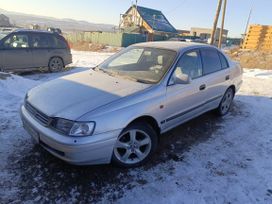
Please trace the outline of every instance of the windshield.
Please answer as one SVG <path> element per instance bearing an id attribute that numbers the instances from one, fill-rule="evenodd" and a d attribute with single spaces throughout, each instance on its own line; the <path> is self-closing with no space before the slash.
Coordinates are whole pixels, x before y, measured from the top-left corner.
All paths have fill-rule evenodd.
<path id="1" fill-rule="evenodd" d="M 172 64 L 174 60 L 176 55 L 175 51 L 168 50 L 155 48 L 141 47 L 130 47 L 108 59 L 98 67 L 100 69 L 115 76 L 123 77 L 129 79 L 134 80 L 138 82 L 152 84 L 159 82 Z"/>
<path id="2" fill-rule="evenodd" d="M 8 34 L 4 33 L 0 33 L 0 40 L 6 36 Z"/>

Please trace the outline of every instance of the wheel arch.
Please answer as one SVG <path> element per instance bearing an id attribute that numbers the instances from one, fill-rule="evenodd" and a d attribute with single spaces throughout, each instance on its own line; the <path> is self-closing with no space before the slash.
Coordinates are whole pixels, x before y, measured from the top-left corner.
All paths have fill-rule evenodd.
<path id="1" fill-rule="evenodd" d="M 235 95 L 236 92 L 236 88 L 234 84 L 232 84 L 232 85 L 227 88 L 229 89 L 230 87 L 233 91 Z"/>
<path id="2" fill-rule="evenodd" d="M 51 56 L 49 59 L 48 64 L 48 68 L 50 65 L 49 66 L 51 59 L 56 58 L 60 58 L 62 60 L 63 66 L 64 68 L 65 66 L 64 61 L 62 57 L 58 55 L 53 55 L 55 56 Z"/>
<path id="3" fill-rule="evenodd" d="M 154 129 L 158 136 L 160 135 L 161 131 L 161 130 L 157 121 L 155 118 L 149 115 L 143 115 L 145 116 L 141 116 L 134 119 L 130 122 L 128 123 L 126 127 L 127 127 L 132 124 L 135 123 L 140 122 L 144 122 L 148 124 Z"/>

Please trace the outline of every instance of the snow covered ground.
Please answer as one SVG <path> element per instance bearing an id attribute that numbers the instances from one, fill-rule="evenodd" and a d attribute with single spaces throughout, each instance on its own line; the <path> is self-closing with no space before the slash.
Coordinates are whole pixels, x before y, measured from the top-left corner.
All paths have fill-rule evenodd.
<path id="1" fill-rule="evenodd" d="M 161 143 L 158 151 L 147 165 L 136 169 L 120 169 L 109 165 L 82 167 L 71 166 L 55 158 L 39 147 L 33 145 L 28 134 L 23 130 L 18 110 L 27 90 L 41 83 L 58 77 L 87 69 L 98 64 L 112 54 L 108 53 L 80 52 L 73 52 L 74 62 L 67 71 L 55 74 L 37 72 L 20 76 L 0 73 L 0 203 L 8 203 L 33 202 L 46 203 L 50 201 L 54 203 L 73 202 L 92 202 L 99 201 L 103 203 L 115 202 L 120 203 L 255 203 L 272 203 L 272 109 L 272 71 L 253 69 L 245 69 L 243 86 L 237 95 L 230 113 L 222 118 L 215 117 L 212 113 L 208 113 L 178 127 L 162 136 Z"/>

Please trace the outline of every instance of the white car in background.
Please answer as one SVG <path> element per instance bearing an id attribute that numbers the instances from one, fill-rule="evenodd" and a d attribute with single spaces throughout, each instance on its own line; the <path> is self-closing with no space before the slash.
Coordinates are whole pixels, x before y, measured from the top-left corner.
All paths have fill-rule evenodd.
<path id="1" fill-rule="evenodd" d="M 242 84 L 242 70 L 240 66 L 231 60 L 215 47 L 203 44 L 167 41 L 169 42 L 154 42 L 135 44 L 114 55 L 95 68 L 87 71 L 66 76 L 43 84 L 29 91 L 26 96 L 21 111 L 22 120 L 25 128 L 40 145 L 57 157 L 72 164 L 83 165 L 108 163 L 112 162 L 125 167 L 132 167 L 140 165 L 148 160 L 151 154 L 155 152 L 160 134 L 165 132 L 181 124 L 206 112 L 215 109 L 220 116 L 228 113 L 235 94 Z"/>

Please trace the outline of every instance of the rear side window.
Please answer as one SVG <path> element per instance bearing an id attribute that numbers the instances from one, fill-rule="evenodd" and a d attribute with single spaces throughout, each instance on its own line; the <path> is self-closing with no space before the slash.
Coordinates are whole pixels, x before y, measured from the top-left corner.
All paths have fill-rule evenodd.
<path id="1" fill-rule="evenodd" d="M 221 62 L 218 53 L 219 52 L 215 49 L 206 48 L 201 50 L 201 54 L 203 63 L 203 71 L 205 75 L 208 74 L 221 70 Z"/>
<path id="2" fill-rule="evenodd" d="M 50 42 L 50 38 L 48 37 L 51 37 L 45 34 L 33 33 L 32 36 L 32 47 L 35 48 L 50 48 L 54 47 Z"/>
<path id="3" fill-rule="evenodd" d="M 49 34 L 39 33 L 35 33 L 37 34 L 32 34 L 32 47 L 35 48 L 54 48 L 52 49 L 61 48 L 67 48 L 66 42 L 60 38 L 57 37 L 53 35 Z"/>
<path id="4" fill-rule="evenodd" d="M 66 41 L 60 37 L 58 37 L 54 36 L 54 37 L 56 44 L 56 48 L 62 49 L 66 49 L 67 47 Z"/>
<path id="5" fill-rule="evenodd" d="M 222 53 L 218 52 L 220 58 L 221 64 L 222 69 L 225 69 L 229 67 L 228 63 L 226 59 L 226 58 Z"/>

